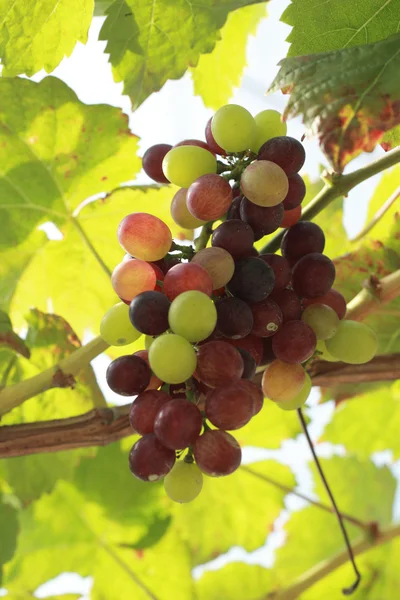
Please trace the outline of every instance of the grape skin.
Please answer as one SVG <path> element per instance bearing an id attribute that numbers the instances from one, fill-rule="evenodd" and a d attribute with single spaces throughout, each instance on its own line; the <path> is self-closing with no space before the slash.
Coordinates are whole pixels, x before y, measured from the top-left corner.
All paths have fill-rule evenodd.
<path id="1" fill-rule="evenodd" d="M 270 297 L 279 307 L 281 309 L 283 318 L 283 322 L 300 319 L 302 309 L 300 300 L 296 294 L 293 290 L 289 288 L 284 288 L 286 289 L 273 290 Z"/>
<path id="2" fill-rule="evenodd" d="M 227 152 L 216 143 L 212 133 L 211 126 L 213 116 L 208 121 L 206 126 L 205 133 L 206 140 L 208 145 L 213 152 L 221 156 L 226 156 Z"/>
<path id="3" fill-rule="evenodd" d="M 246 167 L 242 174 L 240 182 L 241 189 L 244 195 L 248 200 L 261 207 L 272 207 L 281 203 L 287 195 L 289 190 L 289 186 L 288 179 L 285 173 L 278 165 L 273 162 L 265 160 L 257 160 Z"/>
<path id="4" fill-rule="evenodd" d="M 180 187 L 187 188 L 200 176 L 211 173 L 216 173 L 217 167 L 215 156 L 209 151 L 197 146 L 179 146 L 171 149 L 166 155 L 163 160 L 162 166 L 164 174 L 168 178 L 170 182 Z"/>
<path id="5" fill-rule="evenodd" d="M 235 385 L 244 389 L 251 395 L 253 403 L 253 416 L 259 413 L 262 409 L 264 400 L 263 393 L 260 387 L 253 382 L 247 379 L 242 379 Z"/>
<path id="6" fill-rule="evenodd" d="M 248 351 L 252 355 L 255 360 L 258 366 L 261 362 L 263 354 L 263 339 L 250 334 L 245 337 L 240 339 L 224 339 L 224 341 L 237 348 L 242 348 Z"/>
<path id="7" fill-rule="evenodd" d="M 234 104 L 229 104 L 219 108 L 214 115 L 211 122 L 211 132 L 216 143 L 230 153 L 239 152 L 249 149 L 252 145 L 256 136 L 256 124 L 254 119 L 250 113 L 244 107 Z"/>
<path id="8" fill-rule="evenodd" d="M 161 381 L 152 371 L 150 381 L 145 391 L 148 390 L 157 390 L 161 386 L 163 385 L 163 381 Z M 148 357 L 148 351 L 147 349 L 145 350 L 141 350 L 134 353 L 133 355 L 142 358 L 149 366 L 150 368 L 150 365 Z"/>
<path id="9" fill-rule="evenodd" d="M 234 295 L 245 301 L 252 302 L 258 302 L 264 299 L 272 292 L 275 281 L 274 273 L 271 267 L 260 259 L 255 257 L 252 257 L 237 261 L 234 274 L 227 286 L 229 291 Z"/>
<path id="10" fill-rule="evenodd" d="M 234 430 L 242 427 L 249 422 L 254 414 L 253 399 L 247 390 L 243 387 L 234 384 L 224 387 L 219 387 L 213 390 L 207 395 L 205 405 L 205 413 L 208 420 L 217 427 L 224 430 Z"/>
<path id="11" fill-rule="evenodd" d="M 123 396 L 132 396 L 140 393 L 145 390 L 150 382 L 151 374 L 150 368 L 142 358 L 134 355 L 125 355 L 113 360 L 108 367 L 106 373 L 106 377 L 107 383 L 111 390 L 116 393 Z"/>
<path id="12" fill-rule="evenodd" d="M 170 327 L 173 332 L 182 336 L 191 342 L 198 342 L 205 339 L 211 334 L 215 327 L 217 322 L 217 310 L 213 302 L 205 293 L 193 290 L 184 292 L 175 298 L 170 307 L 168 315 L 168 319 Z"/>
<path id="13" fill-rule="evenodd" d="M 154 422 L 158 412 L 167 402 L 171 401 L 171 397 L 165 392 L 161 390 L 153 390 L 146 390 L 138 395 L 131 405 L 129 416 L 129 420 L 133 430 L 142 435 L 154 432 Z"/>
<path id="14" fill-rule="evenodd" d="M 191 344 L 184 338 L 175 334 L 164 334 L 154 340 L 149 351 L 149 358 L 150 366 L 156 376 L 163 381 L 167 383 L 180 383 L 191 377 L 196 368 L 196 354 Z"/>
<path id="15" fill-rule="evenodd" d="M 241 356 L 243 361 L 244 367 L 243 373 L 241 379 L 249 380 L 253 379 L 256 373 L 256 366 L 257 368 L 256 362 L 253 356 L 246 350 L 242 348 L 238 347 L 237 349 Z"/>
<path id="16" fill-rule="evenodd" d="M 144 261 L 131 259 L 133 260 L 121 262 L 114 270 L 111 277 L 111 282 L 114 290 L 121 299 L 126 303 L 130 303 L 133 298 L 143 291 L 154 290 L 156 283 L 156 275 L 151 265 Z"/>
<path id="17" fill-rule="evenodd" d="M 242 221 L 237 219 L 234 219 L 224 222 L 215 229 L 212 235 L 212 246 L 222 248 L 228 252 L 235 260 L 248 256 L 252 249 L 254 242 L 254 233 L 250 226 Z"/>
<path id="18" fill-rule="evenodd" d="M 311 298 L 303 299 L 303 304 L 304 308 L 305 308 L 313 304 L 324 304 L 331 307 L 335 311 L 341 321 L 345 316 L 347 308 L 345 299 L 341 293 L 334 289 L 330 289 L 327 293 L 321 296 L 315 298 Z"/>
<path id="19" fill-rule="evenodd" d="M 152 482 L 156 481 L 167 474 L 173 467 L 176 459 L 174 451 L 166 448 L 158 441 L 154 434 L 147 434 L 138 440 L 133 446 L 129 455 L 129 467 L 134 476 L 144 481 L 148 481 Z"/>
<path id="20" fill-rule="evenodd" d="M 222 248 L 216 247 L 205 248 L 196 253 L 191 262 L 192 263 L 202 266 L 208 273 L 212 281 L 213 291 L 221 288 L 227 284 L 233 276 L 235 265 L 233 258 L 227 251 Z"/>
<path id="21" fill-rule="evenodd" d="M 150 178 L 159 183 L 169 183 L 169 180 L 165 176 L 162 169 L 162 162 L 165 156 L 172 148 L 172 146 L 168 144 L 156 144 L 147 149 L 142 160 L 142 166 L 144 171 Z"/>
<path id="22" fill-rule="evenodd" d="M 291 175 L 297 173 L 302 167 L 305 161 L 305 151 L 303 145 L 297 140 L 289 136 L 278 136 L 269 140 L 261 146 L 258 155 L 258 159 L 261 160 L 273 161 L 282 168 L 287 175 Z"/>
<path id="23" fill-rule="evenodd" d="M 256 303 L 252 303 L 250 306 L 254 321 L 252 330 L 252 334 L 262 338 L 273 336 L 278 331 L 282 324 L 283 320 L 282 312 L 278 305 L 274 301 L 269 298 L 268 298 Z"/>
<path id="24" fill-rule="evenodd" d="M 123 346 L 134 342 L 141 336 L 141 332 L 137 331 L 130 322 L 129 315 L 129 308 L 125 303 L 121 302 L 113 306 L 107 311 L 102 319 L 100 326 L 100 335 L 109 345 L 116 346 Z"/>
<path id="25" fill-rule="evenodd" d="M 219 332 L 225 337 L 235 339 L 246 337 L 252 330 L 254 322 L 252 312 L 248 305 L 243 301 L 238 298 L 232 297 L 220 299 L 216 304 L 217 316 L 217 327 Z"/>
<path id="26" fill-rule="evenodd" d="M 284 210 L 292 210 L 301 204 L 305 197 L 306 193 L 306 187 L 304 181 L 298 173 L 288 177 L 289 187 L 287 195 L 283 201 Z"/>
<path id="27" fill-rule="evenodd" d="M 119 225 L 117 235 L 119 242 L 124 250 L 129 253 L 132 257 L 147 261 L 155 261 L 164 257 L 171 248 L 172 240 L 172 235 L 170 230 L 166 224 L 160 219 L 153 215 L 145 213 L 133 213 L 126 216 Z"/>
<path id="28" fill-rule="evenodd" d="M 173 219 L 176 224 L 183 228 L 190 229 L 195 229 L 202 226 L 205 222 L 193 216 L 189 210 L 186 201 L 188 188 L 180 188 L 176 193 L 172 201 L 170 209 L 171 215 Z"/>
<path id="29" fill-rule="evenodd" d="M 129 310 L 129 315 L 132 325 L 142 333 L 147 335 L 154 336 L 164 333 L 169 328 L 168 318 L 168 314 L 171 303 L 165 295 L 157 291 L 147 291 L 137 295 L 132 301 Z"/>
<path id="30" fill-rule="evenodd" d="M 218 219 L 226 213 L 232 201 L 232 190 L 228 182 L 218 175 L 214 174 L 208 174 L 200 177 L 194 181 L 188 189 L 187 196 L 187 207 L 190 213 L 195 217 L 204 221 L 209 221 Z"/>
<path id="31" fill-rule="evenodd" d="M 306 308 L 303 312 L 301 319 L 312 328 L 318 340 L 325 340 L 334 336 L 338 329 L 340 321 L 335 311 L 329 306 L 322 304 L 312 304 Z"/>
<path id="32" fill-rule="evenodd" d="M 239 210 L 241 219 L 250 225 L 255 235 L 255 240 L 260 239 L 266 235 L 272 233 L 278 229 L 282 221 L 284 214 L 284 208 L 282 203 L 271 207 L 265 207 L 259 206 L 248 200 L 247 198 L 243 197 L 241 201 Z"/>
<path id="33" fill-rule="evenodd" d="M 279 360 L 289 363 L 301 363 L 309 359 L 313 354 L 315 350 L 317 341 L 315 334 L 311 328 L 305 323 L 301 321 L 288 321 L 282 325 L 281 329 L 272 337 L 272 346 L 274 353 Z"/>
<path id="34" fill-rule="evenodd" d="M 173 468 L 164 478 L 164 488 L 168 497 L 175 502 L 182 503 L 187 503 L 192 501 L 200 494 L 203 484 L 203 474 L 196 464 L 192 462 L 186 462 L 184 459 L 176 462 Z"/>
<path id="35" fill-rule="evenodd" d="M 282 256 L 271 253 L 258 255 L 260 256 L 258 257 L 271 267 L 274 272 L 275 278 L 275 282 L 273 292 L 284 288 L 290 283 L 291 277 L 291 269 L 288 261 Z"/>
<path id="36" fill-rule="evenodd" d="M 326 347 L 329 353 L 339 360 L 351 364 L 363 364 L 369 362 L 375 355 L 377 350 L 378 344 L 376 333 L 369 327 L 363 323 L 350 320 L 341 320 L 337 333 L 331 338 L 325 341 Z"/>
<path id="37" fill-rule="evenodd" d="M 302 213 L 302 209 L 301 205 L 300 205 L 295 208 L 291 210 L 286 210 L 284 211 L 284 215 L 281 224 L 281 228 L 289 228 L 293 226 L 297 223 L 298 223 L 301 217 Z"/>
<path id="38" fill-rule="evenodd" d="M 200 380 L 210 387 L 214 388 L 224 386 L 240 379 L 243 373 L 244 366 L 243 361 L 238 351 L 226 342 L 218 341 L 211 341 L 199 347 L 197 358 L 197 374 Z"/>
<path id="39" fill-rule="evenodd" d="M 291 264 L 295 263 L 304 256 L 311 253 L 322 253 L 325 246 L 325 237 L 323 231 L 317 224 L 306 221 L 300 221 L 288 229 L 285 233 L 282 239 L 281 246 L 282 255 L 288 259 Z"/>
<path id="40" fill-rule="evenodd" d="M 181 293 L 191 290 L 196 290 L 204 293 L 209 296 L 211 296 L 213 287 L 212 281 L 206 270 L 200 265 L 192 262 L 190 263 L 184 263 L 173 266 L 167 273 L 164 280 L 163 293 L 172 301 Z"/>
<path id="41" fill-rule="evenodd" d="M 225 476 L 231 474 L 240 466 L 242 453 L 240 446 L 234 437 L 227 432 L 220 430 L 210 430 L 204 432 L 196 441 L 193 447 L 194 458 L 199 468 L 206 474 L 213 477 Z"/>
<path id="42" fill-rule="evenodd" d="M 296 397 L 303 387 L 306 379 L 306 373 L 303 367 L 299 364 L 289 364 L 280 360 L 275 360 L 268 365 L 263 374 L 262 381 L 262 388 L 265 396 L 271 400 L 276 401 L 288 401 Z"/>
<path id="43" fill-rule="evenodd" d="M 320 296 L 328 292 L 334 283 L 336 271 L 333 262 L 325 255 L 317 253 L 313 253 L 302 257 L 294 266 L 292 274 L 292 285 L 294 290 L 299 297 L 311 298 Z"/>
<path id="44" fill-rule="evenodd" d="M 311 391 L 312 385 L 312 381 L 307 372 L 304 385 L 300 392 L 293 398 L 287 401 L 276 402 L 276 405 L 283 410 L 294 410 L 302 407 L 306 401 Z"/>
<path id="45" fill-rule="evenodd" d="M 254 153 L 258 153 L 262 145 L 271 138 L 278 136 L 285 136 L 287 131 L 287 126 L 285 122 L 281 120 L 281 115 L 278 111 L 267 109 L 257 114 L 254 118 L 256 125 L 256 137 L 254 142 L 251 147 Z"/>
<path id="46" fill-rule="evenodd" d="M 200 434 L 202 427 L 202 416 L 197 406 L 182 398 L 178 398 L 169 400 L 158 412 L 154 422 L 154 433 L 162 445 L 173 450 L 183 449 L 194 443 Z"/>

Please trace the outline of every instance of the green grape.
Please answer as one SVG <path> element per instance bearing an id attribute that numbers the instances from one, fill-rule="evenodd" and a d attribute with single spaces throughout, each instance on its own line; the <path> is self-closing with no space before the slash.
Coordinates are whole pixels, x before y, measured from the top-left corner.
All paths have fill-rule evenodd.
<path id="1" fill-rule="evenodd" d="M 256 124 L 254 119 L 250 113 L 243 107 L 235 104 L 229 104 L 218 109 L 212 119 L 211 126 L 212 134 L 217 144 L 223 148 L 229 153 L 241 152 L 250 148 L 253 144 L 256 134 Z"/>
<path id="2" fill-rule="evenodd" d="M 268 109 L 257 114 L 254 118 L 256 125 L 256 136 L 251 149 L 257 154 L 260 148 L 265 142 L 274 137 L 285 136 L 287 132 L 287 124 L 281 120 L 281 114 L 277 111 Z"/>
<path id="3" fill-rule="evenodd" d="M 338 359 L 336 358 L 327 350 L 325 341 L 323 340 L 318 340 L 317 343 L 316 350 L 317 350 L 319 354 L 315 355 L 318 359 L 323 360 L 330 362 L 338 362 Z"/>
<path id="4" fill-rule="evenodd" d="M 304 322 L 312 328 L 318 340 L 325 340 L 329 339 L 335 335 L 338 329 L 340 322 L 338 315 L 331 307 L 323 304 L 311 304 L 303 311 L 301 318 Z"/>
<path id="5" fill-rule="evenodd" d="M 245 168 L 241 176 L 240 182 L 241 190 L 248 200 L 259 206 L 266 207 L 271 207 L 281 203 L 288 194 L 289 186 L 289 181 L 283 169 L 278 165 L 270 161 L 262 160 L 256 160 Z"/>
<path id="6" fill-rule="evenodd" d="M 165 175 L 170 182 L 182 188 L 187 188 L 199 177 L 206 174 L 216 173 L 217 165 L 215 155 L 201 147 L 185 145 L 172 148 L 163 159 L 162 168 Z"/>
<path id="7" fill-rule="evenodd" d="M 155 337 L 149 335 L 145 335 L 144 337 L 144 341 L 145 349 L 148 350 L 149 350 L 155 338 Z"/>
<path id="8" fill-rule="evenodd" d="M 205 294 L 199 291 L 191 290 L 179 294 L 173 301 L 169 309 L 168 319 L 171 330 L 175 333 L 182 336 L 191 342 L 198 342 L 204 340 L 211 334 L 215 327 L 217 320 L 217 312 L 213 301 Z"/>
<path id="9" fill-rule="evenodd" d="M 191 377 L 195 370 L 197 361 L 195 351 L 191 344 L 186 339 L 179 335 L 173 334 L 165 334 L 156 338 L 151 345 L 148 356 L 151 369 L 156 376 L 165 383 L 173 384 L 182 382 Z"/>
<path id="10" fill-rule="evenodd" d="M 116 346 L 121 346 L 129 344 L 137 340 L 142 334 L 133 327 L 129 317 L 129 306 L 122 302 L 120 302 L 109 309 L 105 314 L 100 325 L 100 335 L 109 345 Z"/>
<path id="11" fill-rule="evenodd" d="M 369 362 L 376 354 L 378 343 L 377 337 L 374 331 L 369 327 L 362 323 L 350 320 L 342 320 L 339 325 L 338 331 L 333 337 L 326 341 L 327 350 L 335 357 L 339 360 L 351 364 L 363 364 Z"/>
<path id="12" fill-rule="evenodd" d="M 171 500 L 180 503 L 187 503 L 192 501 L 200 494 L 203 483 L 203 474 L 195 463 L 189 463 L 182 460 L 181 461 L 177 461 L 172 469 L 164 478 L 164 486 L 166 493 Z"/>
<path id="13" fill-rule="evenodd" d="M 307 399 L 310 393 L 312 386 L 311 379 L 306 372 L 306 377 L 304 385 L 300 392 L 293 398 L 288 401 L 284 401 L 276 402 L 276 405 L 280 408 L 284 410 L 294 410 L 299 408 L 303 406 Z"/>

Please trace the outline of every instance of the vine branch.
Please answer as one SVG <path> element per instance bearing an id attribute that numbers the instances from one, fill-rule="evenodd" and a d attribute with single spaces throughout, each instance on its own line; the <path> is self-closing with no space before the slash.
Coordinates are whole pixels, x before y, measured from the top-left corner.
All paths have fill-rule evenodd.
<path id="1" fill-rule="evenodd" d="M 349 191 L 365 180 L 400 162 L 400 147 L 392 150 L 376 160 L 365 166 L 353 172 L 344 175 L 340 174 L 333 174 L 329 175 L 324 186 L 311 202 L 307 205 L 301 217 L 302 220 L 310 220 L 313 218 L 334 200 L 343 195 L 347 195 Z M 271 239 L 260 251 L 260 254 L 264 253 L 275 252 L 280 246 L 285 230 L 281 230 L 278 234 Z"/>

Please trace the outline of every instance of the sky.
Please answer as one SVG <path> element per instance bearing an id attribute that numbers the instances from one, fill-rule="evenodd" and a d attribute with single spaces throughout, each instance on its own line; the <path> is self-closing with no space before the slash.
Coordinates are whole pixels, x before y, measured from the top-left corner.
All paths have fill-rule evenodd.
<path id="1" fill-rule="evenodd" d="M 185 138 L 204 138 L 204 128 L 213 111 L 204 107 L 202 100 L 194 95 L 190 75 L 185 75 L 181 80 L 168 82 L 161 91 L 151 96 L 132 114 L 129 98 L 122 95 L 123 84 L 114 82 L 107 56 L 104 52 L 106 43 L 97 41 L 99 31 L 104 19 L 97 17 L 92 25 L 87 45 L 78 44 L 70 58 L 65 58 L 53 74 L 67 83 L 77 94 L 80 100 L 88 104 L 107 103 L 121 108 L 129 115 L 131 130 L 140 137 L 140 155 L 152 144 L 163 142 L 173 144 Z M 235 90 L 230 101 L 245 106 L 253 115 L 267 107 L 282 111 L 287 100 L 280 92 L 266 97 L 265 92 L 278 70 L 277 64 L 286 54 L 289 45 L 285 40 L 291 28 L 278 21 L 289 0 L 272 0 L 268 5 L 268 17 L 261 22 L 257 30 L 257 34 L 249 39 L 247 51 L 248 66 L 245 70 L 241 86 Z M 307 464 L 310 457 L 304 438 L 300 436 L 298 440 L 288 440 L 280 450 L 244 449 L 244 462 L 273 458 L 288 465 L 293 469 L 302 492 L 312 495 L 312 480 Z M 228 561 L 239 560 L 271 567 L 275 550 L 284 540 L 283 526 L 289 516 L 288 510 L 302 508 L 305 504 L 293 496 L 288 496 L 285 509 L 276 522 L 274 533 L 270 535 L 267 545 L 251 553 L 235 548 L 206 566 L 196 568 L 194 575 L 200 577 L 205 568 L 217 568 Z M 344 205 L 344 225 L 350 237 L 354 237 L 364 224 L 368 202 L 379 177 L 375 176 L 349 193 Z M 65 574 L 39 588 L 36 592 L 37 597 L 44 598 L 52 594 L 69 593 L 82 593 L 82 599 L 88 598 L 92 579 L 72 574 Z M 310 431 L 314 440 L 319 438 L 334 409 L 332 402 L 317 407 L 318 394 L 315 389 L 308 403 L 312 405 Z M 328 165 L 315 141 L 304 141 L 307 157 L 303 172 L 316 179 L 319 172 L 319 164 Z M 99 382 L 109 401 L 118 403 L 119 397 L 109 392 L 105 383 L 105 372 L 109 359 L 104 356 L 97 358 L 93 363 Z M 288 134 L 300 139 L 304 131 L 300 118 L 288 122 Z M 328 457 L 334 454 L 343 454 L 343 448 L 319 443 L 318 448 L 319 455 Z M 382 150 L 378 149 L 372 154 L 353 160 L 348 170 L 354 170 L 381 154 Z M 376 457 L 378 464 L 386 463 L 391 456 L 383 454 Z M 142 172 L 136 182 L 144 185 L 150 182 Z M 33 78 L 37 81 L 47 75 L 42 72 Z"/>

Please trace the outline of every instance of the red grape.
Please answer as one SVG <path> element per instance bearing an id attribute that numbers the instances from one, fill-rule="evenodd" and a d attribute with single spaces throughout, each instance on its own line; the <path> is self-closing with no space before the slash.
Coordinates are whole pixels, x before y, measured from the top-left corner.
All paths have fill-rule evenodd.
<path id="1" fill-rule="evenodd" d="M 338 315 L 339 319 L 343 319 L 345 316 L 347 308 L 345 299 L 341 293 L 334 289 L 330 289 L 327 293 L 321 296 L 314 298 L 304 298 L 302 302 L 304 307 L 305 308 L 312 304 L 324 304 L 331 307 Z"/>
<path id="2" fill-rule="evenodd" d="M 293 364 L 296 363 L 301 363 L 309 359 L 313 354 L 316 348 L 317 340 L 314 332 L 307 324 L 302 321 L 294 320 L 283 324 L 280 330 L 276 333 L 272 339 L 272 346 L 275 356 L 281 361 Z"/>
<path id="3" fill-rule="evenodd" d="M 252 380 L 256 373 L 256 362 L 253 356 L 246 350 L 242 348 L 238 347 L 237 349 L 241 356 L 243 361 L 244 367 L 243 373 L 241 379 Z"/>
<path id="4" fill-rule="evenodd" d="M 334 283 L 335 277 L 335 267 L 332 261 L 325 255 L 317 253 L 313 253 L 305 256 L 296 263 L 293 269 L 292 282 L 293 288 L 298 296 L 308 298 L 316 298 L 322 296 L 327 293 Z"/>
<path id="5" fill-rule="evenodd" d="M 281 246 L 282 255 L 284 256 L 293 264 L 306 255 L 312 253 L 322 253 L 325 245 L 325 237 L 323 231 L 317 224 L 307 221 L 301 221 L 286 231 L 282 239 Z"/>
<path id="6" fill-rule="evenodd" d="M 129 316 L 132 323 L 135 328 L 142 333 L 147 335 L 154 336 L 162 334 L 169 328 L 168 317 L 169 308 L 171 303 L 163 293 L 156 291 L 147 291 L 141 293 L 132 300 L 129 310 Z"/>
<path id="7" fill-rule="evenodd" d="M 139 479 L 152 482 L 156 481 L 167 474 L 172 468 L 176 459 L 174 451 L 166 448 L 158 441 L 154 434 L 150 433 L 139 439 L 133 446 L 129 455 L 129 464 L 131 472 Z"/>
<path id="8" fill-rule="evenodd" d="M 146 386 L 146 390 L 151 390 L 160 388 L 160 387 L 163 383 L 151 370 L 151 376 L 150 381 L 147 387 Z M 141 350 L 136 352 L 132 355 L 142 358 L 149 366 L 150 368 L 148 357 L 148 350 Z"/>
<path id="9" fill-rule="evenodd" d="M 226 221 L 236 219 L 236 220 L 240 220 L 240 208 L 241 202 L 243 198 L 240 194 L 239 196 L 235 197 L 232 202 L 227 212 L 226 217 Z"/>
<path id="10" fill-rule="evenodd" d="M 275 282 L 273 291 L 281 289 L 285 287 L 290 283 L 291 277 L 291 271 L 289 263 L 284 257 L 271 253 L 258 255 L 260 256 L 258 257 L 271 267 L 274 272 L 275 278 Z"/>
<path id="11" fill-rule="evenodd" d="M 117 294 L 125 303 L 129 304 L 133 298 L 143 291 L 154 290 L 156 283 L 156 275 L 154 270 L 150 264 L 144 261 L 132 259 L 120 263 L 114 270 L 112 274 L 111 281 L 114 290 Z"/>
<path id="12" fill-rule="evenodd" d="M 291 210 L 285 210 L 284 213 L 283 219 L 281 223 L 281 228 L 287 228 L 291 227 L 297 223 L 300 219 L 302 214 L 302 209 L 301 205 L 300 205 L 295 208 Z"/>
<path id="13" fill-rule="evenodd" d="M 132 396 L 140 393 L 146 389 L 150 382 L 151 372 L 150 368 L 146 362 L 140 357 L 132 355 L 125 355 L 113 360 L 108 367 L 106 373 L 106 379 L 108 385 L 112 391 L 123 396 Z"/>
<path id="14" fill-rule="evenodd" d="M 238 348 L 242 348 L 248 351 L 252 355 L 255 360 L 257 365 L 259 365 L 261 361 L 263 354 L 263 341 L 262 339 L 251 334 L 243 338 L 234 340 L 232 339 L 225 339 L 224 341 Z"/>
<path id="15" fill-rule="evenodd" d="M 275 231 L 280 227 L 284 214 L 284 208 L 282 203 L 276 205 L 271 207 L 267 207 L 259 206 L 250 201 L 245 197 L 243 197 L 240 204 L 240 217 L 244 222 L 248 223 L 254 232 L 256 240 L 261 238 Z"/>
<path id="16" fill-rule="evenodd" d="M 245 337 L 251 332 L 253 325 L 253 316 L 251 310 L 247 304 L 238 298 L 232 297 L 228 297 L 217 301 L 215 305 L 217 310 L 217 328 L 222 335 L 229 338 L 237 339 Z"/>
<path id="17" fill-rule="evenodd" d="M 216 143 L 212 133 L 211 126 L 212 116 L 207 123 L 205 131 L 205 135 L 207 143 L 212 152 L 221 156 L 223 156 L 227 155 L 227 152 L 223 149 Z"/>
<path id="18" fill-rule="evenodd" d="M 191 290 L 197 290 L 211 296 L 213 287 L 212 280 L 206 270 L 200 264 L 192 263 L 182 263 L 174 266 L 167 272 L 165 276 L 163 289 L 164 293 L 169 299 L 171 301 L 183 292 Z"/>
<path id="19" fill-rule="evenodd" d="M 261 146 L 258 155 L 258 160 L 264 160 L 271 161 L 279 165 L 284 170 L 287 175 L 291 175 L 298 172 L 304 164 L 305 158 L 305 151 L 303 145 L 297 140 L 289 136 L 279 136 L 270 139 Z"/>
<path id="20" fill-rule="evenodd" d="M 168 144 L 157 144 L 150 147 L 145 153 L 142 160 L 142 166 L 144 171 L 150 178 L 159 183 L 169 183 L 169 180 L 165 176 L 162 169 L 162 163 L 166 154 L 171 150 L 172 146 Z"/>
<path id="21" fill-rule="evenodd" d="M 202 426 L 202 416 L 198 407 L 187 400 L 188 399 L 178 398 L 169 401 L 163 406 L 157 414 L 154 424 L 154 433 L 162 445 L 173 450 L 183 449 L 194 443 L 200 434 Z"/>
<path id="22" fill-rule="evenodd" d="M 209 247 L 203 249 L 196 253 L 191 262 L 192 263 L 198 264 L 204 268 L 211 278 L 214 292 L 226 285 L 233 275 L 235 266 L 232 256 L 224 249 L 216 247 L 215 248 Z"/>
<path id="23" fill-rule="evenodd" d="M 293 290 L 289 288 L 285 288 L 277 291 L 273 291 L 270 297 L 279 307 L 281 309 L 283 318 L 283 322 L 300 319 L 302 308 L 300 300 L 296 294 Z"/>
<path id="24" fill-rule="evenodd" d="M 226 430 L 230 430 L 239 429 L 249 422 L 254 414 L 253 399 L 251 395 L 245 388 L 233 384 L 226 387 L 220 387 L 213 390 L 207 395 L 205 405 L 205 411 L 207 419 L 214 425 L 219 428 Z"/>
<path id="25" fill-rule="evenodd" d="M 227 286 L 228 290 L 234 295 L 245 301 L 254 302 L 259 302 L 268 296 L 273 289 L 275 280 L 274 273 L 270 266 L 257 257 L 250 257 L 241 260 L 236 263 L 234 274 Z"/>
<path id="26" fill-rule="evenodd" d="M 253 400 L 253 415 L 258 414 L 261 410 L 263 406 L 264 398 L 263 393 L 260 387 L 253 382 L 246 379 L 241 379 L 236 385 L 243 388 L 247 390 L 247 391 L 251 396 Z"/>
<path id="27" fill-rule="evenodd" d="M 200 380 L 210 387 L 220 387 L 231 383 L 240 379 L 243 373 L 244 366 L 243 361 L 238 351 L 225 341 L 211 341 L 199 347 L 197 358 L 197 368 L 196 372 Z"/>
<path id="28" fill-rule="evenodd" d="M 129 415 L 130 424 L 136 432 L 142 435 L 153 433 L 155 417 L 164 404 L 171 401 L 171 397 L 164 391 L 151 389 L 140 393 L 132 403 Z"/>
<path id="29" fill-rule="evenodd" d="M 252 334 L 261 337 L 269 337 L 274 335 L 279 329 L 282 324 L 283 320 L 282 312 L 278 305 L 274 301 L 269 298 L 268 298 L 256 303 L 251 303 L 250 307 L 253 317 L 254 322 L 253 323 Z"/>
<path id="30" fill-rule="evenodd" d="M 217 477 L 231 474 L 240 466 L 241 460 L 241 450 L 240 446 L 234 437 L 230 434 L 221 430 L 210 430 L 204 432 L 196 441 L 193 447 L 194 458 L 199 468 L 207 475 Z"/>
<path id="31" fill-rule="evenodd" d="M 217 174 L 208 174 L 200 177 L 193 182 L 188 189 L 186 201 L 189 212 L 198 219 L 205 221 L 215 220 L 220 218 L 226 213 L 232 202 L 232 190 L 228 182 Z"/>
<path id="32" fill-rule="evenodd" d="M 171 247 L 172 241 L 172 235 L 170 230 L 166 224 L 159 218 L 151 214 L 138 212 L 127 215 L 121 222 L 118 228 L 118 239 L 123 249 L 133 257 L 147 261 L 155 261 L 161 259 L 167 254 Z"/>
<path id="33" fill-rule="evenodd" d="M 288 178 L 289 186 L 288 194 L 283 201 L 283 206 L 285 211 L 292 210 L 301 204 L 306 194 L 306 187 L 304 181 L 301 176 L 296 173 Z"/>
<path id="34" fill-rule="evenodd" d="M 188 188 L 180 188 L 175 194 L 172 200 L 170 209 L 171 215 L 176 224 L 183 228 L 190 229 L 195 229 L 204 225 L 204 221 L 198 219 L 191 214 L 187 206 L 187 196 Z"/>
<path id="35" fill-rule="evenodd" d="M 224 222 L 215 229 L 212 235 L 212 246 L 222 248 L 229 252 L 235 260 L 248 255 L 252 249 L 254 241 L 254 234 L 252 228 L 246 223 L 238 219 L 232 219 Z"/>

